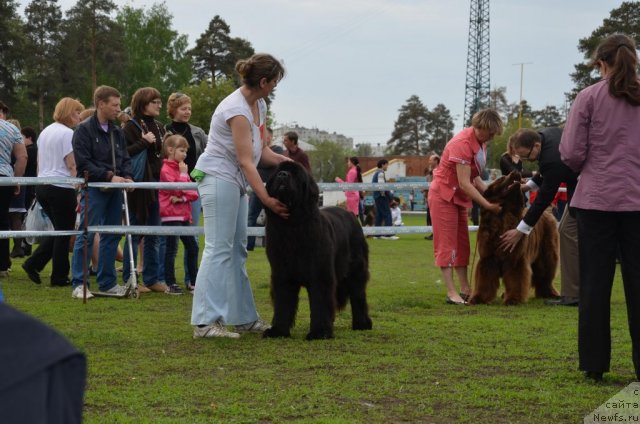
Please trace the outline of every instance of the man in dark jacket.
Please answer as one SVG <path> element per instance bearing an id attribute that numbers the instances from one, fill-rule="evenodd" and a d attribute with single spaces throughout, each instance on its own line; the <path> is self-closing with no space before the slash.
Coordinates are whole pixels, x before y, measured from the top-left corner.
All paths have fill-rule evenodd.
<path id="1" fill-rule="evenodd" d="M 94 93 L 95 114 L 78 125 L 74 133 L 72 141 L 78 176 L 83 177 L 86 170 L 89 182 L 111 182 L 115 183 L 132 182 L 130 162 L 126 147 L 126 142 L 122 130 L 112 122 L 120 112 L 120 93 L 114 88 L 106 86 L 99 86 Z M 121 225 L 123 198 L 121 190 L 113 189 L 88 188 L 82 192 L 80 207 L 80 229 L 84 227 L 84 213 L 88 213 L 88 226 L 107 225 Z M 120 236 L 102 233 L 100 241 L 99 260 L 97 274 L 97 281 L 101 294 L 107 296 L 123 297 L 126 293 L 124 287 L 117 284 L 117 276 L 115 268 L 115 259 Z M 82 234 L 76 238 L 72 259 L 72 298 L 83 298 L 83 262 L 89 263 L 90 257 L 83 255 L 85 238 L 89 246 L 93 245 L 94 234 Z M 88 195 L 88 211 L 85 204 Z M 89 291 L 87 297 L 94 297 Z"/>
<path id="2" fill-rule="evenodd" d="M 553 200 L 562 182 L 566 183 L 569 202 L 577 183 L 577 176 L 560 158 L 559 148 L 562 132 L 561 128 L 546 128 L 536 131 L 529 129 L 520 129 L 511 138 L 515 152 L 522 160 L 537 161 L 539 166 L 539 173 L 526 183 L 521 186 L 523 192 L 531 190 L 538 190 L 538 194 L 535 200 L 517 227 L 504 233 L 501 237 L 501 246 L 506 250 L 512 250 L 523 237 L 529 234 L 542 214 L 549 206 Z M 547 304 L 570 306 L 578 306 L 579 282 L 577 226 L 575 218 L 569 208 L 565 209 L 559 225 L 560 241 L 561 285 L 561 298 L 556 300 L 547 300 Z"/>

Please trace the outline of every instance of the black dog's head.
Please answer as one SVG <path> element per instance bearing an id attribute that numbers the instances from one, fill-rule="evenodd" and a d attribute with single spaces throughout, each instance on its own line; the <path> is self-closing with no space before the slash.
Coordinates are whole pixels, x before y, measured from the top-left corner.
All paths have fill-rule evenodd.
<path id="1" fill-rule="evenodd" d="M 291 161 L 287 161 L 279 164 L 274 173 L 267 182 L 266 187 L 268 194 L 277 199 L 288 207 L 291 217 L 301 212 L 309 212 L 318 209 L 319 190 L 317 185 L 313 178 L 300 164 Z"/>
<path id="2" fill-rule="evenodd" d="M 500 177 L 488 186 L 484 193 L 484 196 L 489 202 L 499 204 L 503 207 L 503 212 L 510 212 L 518 215 L 524 206 L 524 196 L 521 190 L 520 184 L 521 178 L 521 174 L 516 171 L 512 171 L 510 174 Z"/>

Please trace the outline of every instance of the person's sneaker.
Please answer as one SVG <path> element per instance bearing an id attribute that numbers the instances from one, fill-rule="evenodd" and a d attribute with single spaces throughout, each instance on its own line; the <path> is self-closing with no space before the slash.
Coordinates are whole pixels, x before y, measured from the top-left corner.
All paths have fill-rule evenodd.
<path id="1" fill-rule="evenodd" d="M 173 284 L 168 286 L 166 291 L 165 292 L 166 294 L 173 295 L 181 295 L 183 294 L 183 290 L 176 284 Z"/>
<path id="2" fill-rule="evenodd" d="M 194 339 L 203 338 L 213 338 L 218 337 L 235 338 L 239 338 L 241 334 L 237 333 L 228 331 L 219 321 L 214 323 L 203 327 L 194 326 L 193 337 Z"/>
<path id="3" fill-rule="evenodd" d="M 272 327 L 260 319 L 259 319 L 251 323 L 240 325 L 235 325 L 235 330 L 239 333 L 245 333 L 249 332 L 254 333 L 261 333 L 271 328 Z"/>
<path id="4" fill-rule="evenodd" d="M 382 236 L 379 238 L 383 239 L 388 240 L 397 240 L 400 238 L 397 236 Z"/>
<path id="5" fill-rule="evenodd" d="M 100 295 L 107 296 L 120 297 L 124 297 L 126 294 L 126 288 L 123 286 L 116 284 L 111 288 L 105 291 L 101 290 L 100 291 Z"/>
<path id="6" fill-rule="evenodd" d="M 83 299 L 83 286 L 78 286 L 73 289 L 72 294 L 72 298 L 79 299 Z M 94 295 L 87 289 L 86 296 L 87 300 L 95 296 Z"/>

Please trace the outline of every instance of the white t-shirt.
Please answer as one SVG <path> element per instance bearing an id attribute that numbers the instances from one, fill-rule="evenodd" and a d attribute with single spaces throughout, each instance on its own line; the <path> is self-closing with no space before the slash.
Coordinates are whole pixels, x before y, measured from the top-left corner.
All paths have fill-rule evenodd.
<path id="1" fill-rule="evenodd" d="M 71 177 L 70 173 L 64 158 L 68 155 L 73 152 L 72 144 L 73 130 L 62 124 L 55 122 L 45 128 L 41 133 L 37 141 L 38 147 L 38 177 Z M 67 188 L 73 188 L 73 184 L 54 184 L 55 186 Z"/>
<path id="2" fill-rule="evenodd" d="M 402 226 L 403 224 L 401 216 L 401 209 L 397 206 L 393 208 L 391 208 L 392 220 L 392 224 L 395 226 Z"/>
<path id="3" fill-rule="evenodd" d="M 267 107 L 264 99 L 258 99 L 258 107 L 260 118 L 260 126 L 255 125 L 250 106 L 238 88 L 223 100 L 216 109 L 212 117 L 206 148 L 197 161 L 195 168 L 226 181 L 237 184 L 244 193 L 248 184 L 245 177 L 242 173 L 237 159 L 235 146 L 232 137 L 232 131 L 227 121 L 236 116 L 243 116 L 249 121 L 252 131 L 253 157 L 255 165 L 259 162 L 262 151 L 262 145 L 260 127 L 265 123 Z"/>

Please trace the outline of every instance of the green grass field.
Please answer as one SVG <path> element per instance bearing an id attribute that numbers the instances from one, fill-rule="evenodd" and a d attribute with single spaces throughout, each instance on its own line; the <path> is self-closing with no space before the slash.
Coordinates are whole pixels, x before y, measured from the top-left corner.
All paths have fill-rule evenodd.
<path id="1" fill-rule="evenodd" d="M 522 306 L 506 307 L 498 303 L 486 306 L 454 306 L 445 304 L 445 290 L 433 262 L 432 244 L 420 235 L 404 235 L 397 241 L 369 239 L 371 280 L 367 291 L 374 331 L 356 332 L 350 330 L 350 310 L 338 314 L 334 340 L 308 342 L 304 340 L 309 324 L 308 304 L 303 290 L 296 326 L 290 339 L 265 340 L 252 333 L 237 339 L 193 340 L 189 323 L 192 296 L 143 295 L 140 300 L 92 299 L 86 304 L 70 298 L 71 289 L 33 285 L 21 270 L 22 259 L 14 260 L 12 274 L 1 282 L 7 303 L 44 321 L 69 338 L 89 359 L 84 418 L 87 423 L 392 423 L 405 422 L 438 423 L 576 423 L 635 379 L 622 286 L 618 272 L 614 289 L 611 320 L 613 344 L 611 371 L 600 385 L 586 381 L 577 369 L 577 308 L 546 306 L 537 298 Z M 269 322 L 273 313 L 269 300 L 269 267 L 263 248 L 258 248 L 249 255 L 248 269 L 260 315 Z M 408 225 L 423 225 L 424 215 L 402 217 Z M 48 268 L 42 274 L 44 283 L 48 281 Z M 181 260 L 177 264 L 179 278 L 182 274 Z"/>

